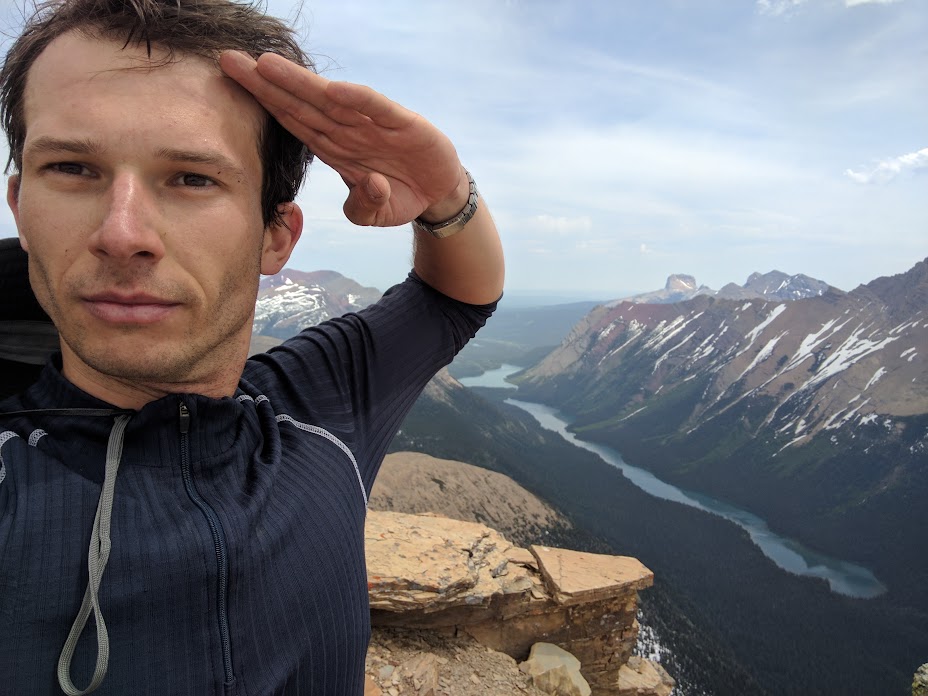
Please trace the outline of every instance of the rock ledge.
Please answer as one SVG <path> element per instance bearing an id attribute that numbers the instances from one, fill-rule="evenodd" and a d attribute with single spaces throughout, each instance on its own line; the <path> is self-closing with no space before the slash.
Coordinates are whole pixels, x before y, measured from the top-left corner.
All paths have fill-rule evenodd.
<path id="1" fill-rule="evenodd" d="M 653 573 L 635 559 L 535 546 L 528 550 L 511 545 L 501 534 L 483 525 L 435 516 L 369 511 L 366 529 L 366 549 L 372 622 L 375 627 L 398 627 L 429 630 L 448 635 L 468 635 L 486 647 L 523 662 L 536 642 L 551 643 L 575 655 L 594 696 L 624 696 L 652 694 L 662 696 L 669 694 L 674 682 L 659 665 L 638 658 L 627 668 L 638 633 L 637 615 L 638 591 L 653 585 Z"/>

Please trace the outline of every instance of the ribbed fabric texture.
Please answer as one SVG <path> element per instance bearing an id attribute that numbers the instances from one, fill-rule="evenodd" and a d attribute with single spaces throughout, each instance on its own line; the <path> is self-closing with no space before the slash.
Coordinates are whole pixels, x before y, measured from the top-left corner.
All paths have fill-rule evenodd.
<path id="1" fill-rule="evenodd" d="M 249 361 L 235 397 L 217 400 L 187 395 L 165 397 L 133 414 L 128 424 L 112 507 L 112 547 L 98 596 L 109 634 L 109 667 L 97 694 L 362 696 L 363 664 L 370 633 L 363 537 L 365 507 L 358 472 L 368 493 L 390 441 L 424 385 L 486 321 L 494 306 L 472 307 L 447 299 L 411 276 L 374 306 L 308 330 L 269 353 Z M 3 415 L 29 409 L 108 407 L 68 383 L 53 364 L 30 390 L 0 404 L 0 694 L 60 694 L 55 666 L 87 585 L 87 550 L 104 474 L 107 441 L 115 417 L 41 414 Z M 92 620 L 78 642 L 70 670 L 75 684 L 88 684 L 94 671 L 96 646 Z M 353 452 L 359 472 L 334 440 L 294 425 L 294 421 L 324 429 Z M 227 571 L 224 580 L 211 518 L 218 528 Z M 225 607 L 229 642 L 223 646 L 220 610 Z M 189 413 L 186 436 L 181 433 L 180 403 Z"/>

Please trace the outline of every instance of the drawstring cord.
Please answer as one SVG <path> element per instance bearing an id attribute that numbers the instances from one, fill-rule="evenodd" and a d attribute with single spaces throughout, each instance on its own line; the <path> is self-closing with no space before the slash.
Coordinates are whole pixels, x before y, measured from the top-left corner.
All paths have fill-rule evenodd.
<path id="1" fill-rule="evenodd" d="M 107 631 L 99 604 L 98 593 L 111 548 L 110 534 L 111 518 L 116 477 L 122 454 L 125 430 L 130 419 L 130 415 L 118 415 L 109 436 L 106 458 L 104 481 L 94 520 L 88 556 L 88 583 L 79 612 L 73 624 L 58 661 L 57 674 L 59 685 L 67 696 L 82 696 L 98 689 L 106 674 L 109 655 L 109 644 Z M 70 677 L 71 663 L 80 636 L 88 621 L 91 610 L 95 618 L 97 637 L 97 657 L 95 670 L 91 681 L 85 689 L 81 690 L 74 685 Z"/>

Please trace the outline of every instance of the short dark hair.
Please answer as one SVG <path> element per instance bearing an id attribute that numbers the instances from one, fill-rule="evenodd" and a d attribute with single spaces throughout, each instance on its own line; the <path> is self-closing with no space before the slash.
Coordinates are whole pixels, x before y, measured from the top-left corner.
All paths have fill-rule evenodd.
<path id="1" fill-rule="evenodd" d="M 5 171 L 21 170 L 26 131 L 24 111 L 24 95 L 29 71 L 37 58 L 52 41 L 70 31 L 80 31 L 90 35 L 124 42 L 124 46 L 145 46 L 151 57 L 153 44 L 167 51 L 161 65 L 172 63 L 180 55 L 193 55 L 216 61 L 223 50 L 240 50 L 255 58 L 266 52 L 276 53 L 300 65 L 314 70 L 315 66 L 299 45 L 293 30 L 280 20 L 266 15 L 260 2 L 237 2 L 233 0 L 51 0 L 38 5 L 33 15 L 26 22 L 22 33 L 8 51 L 0 75 L 0 118 L 11 149 Z M 262 213 L 265 226 L 280 220 L 279 204 L 294 201 L 313 156 L 306 146 L 268 114 L 258 142 L 262 166 Z"/>

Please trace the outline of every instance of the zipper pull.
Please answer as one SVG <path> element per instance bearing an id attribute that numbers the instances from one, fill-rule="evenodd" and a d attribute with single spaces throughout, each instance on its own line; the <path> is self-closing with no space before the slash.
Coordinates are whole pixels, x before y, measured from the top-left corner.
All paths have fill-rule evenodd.
<path id="1" fill-rule="evenodd" d="M 181 434 L 186 434 L 189 432 L 190 418 L 190 413 L 185 403 L 181 401 L 179 405 L 179 426 Z"/>

